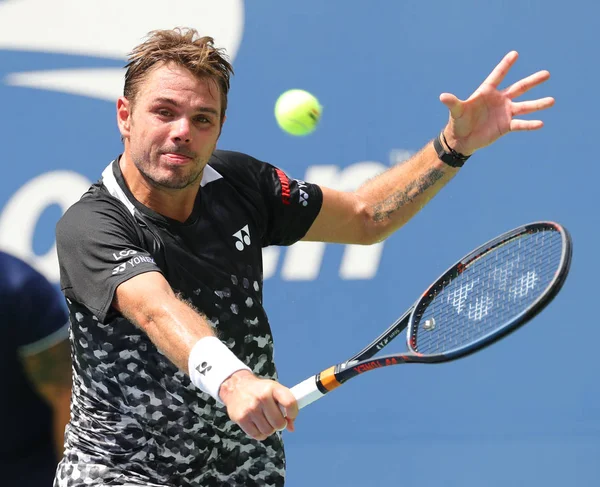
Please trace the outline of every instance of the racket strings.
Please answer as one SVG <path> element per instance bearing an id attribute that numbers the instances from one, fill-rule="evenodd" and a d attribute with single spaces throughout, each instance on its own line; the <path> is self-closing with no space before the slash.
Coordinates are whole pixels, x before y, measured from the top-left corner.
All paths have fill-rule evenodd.
<path id="1" fill-rule="evenodd" d="M 561 232 L 545 229 L 540 231 L 518 235 L 467 264 L 463 271 L 453 279 L 433 289 L 433 296 L 416 322 L 411 341 L 412 348 L 422 354 L 432 354 L 445 353 L 472 345 L 509 325 L 520 315 L 529 309 L 533 303 L 543 295 L 554 279 L 562 261 L 563 251 L 563 240 Z"/>

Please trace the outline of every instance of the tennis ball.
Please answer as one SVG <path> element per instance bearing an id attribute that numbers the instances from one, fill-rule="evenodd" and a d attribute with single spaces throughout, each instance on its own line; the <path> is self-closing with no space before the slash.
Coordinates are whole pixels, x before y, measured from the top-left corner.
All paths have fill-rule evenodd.
<path id="1" fill-rule="evenodd" d="M 314 131 L 317 126 L 321 116 L 322 108 L 316 97 L 306 91 L 298 89 L 293 89 L 287 91 L 280 95 L 275 104 L 275 117 L 280 127 L 286 132 L 292 135 L 299 136 L 307 135 Z"/>

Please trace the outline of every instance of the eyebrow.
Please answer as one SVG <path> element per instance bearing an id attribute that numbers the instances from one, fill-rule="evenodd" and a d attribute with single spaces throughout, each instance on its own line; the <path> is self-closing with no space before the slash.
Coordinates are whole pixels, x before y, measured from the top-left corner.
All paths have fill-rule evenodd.
<path id="1" fill-rule="evenodd" d="M 159 97 L 154 99 L 152 103 L 157 104 L 163 103 L 172 105 L 178 108 L 180 105 L 175 99 L 167 97 Z M 219 115 L 219 112 L 215 109 L 211 107 L 205 106 L 201 106 L 194 109 L 194 111 L 201 113 L 210 113 L 215 115 Z"/>

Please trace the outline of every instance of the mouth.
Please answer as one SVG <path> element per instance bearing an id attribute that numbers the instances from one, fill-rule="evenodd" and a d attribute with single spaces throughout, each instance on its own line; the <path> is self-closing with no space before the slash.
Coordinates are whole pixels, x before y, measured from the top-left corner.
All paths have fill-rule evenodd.
<path id="1" fill-rule="evenodd" d="M 176 153 L 169 152 L 161 154 L 171 163 L 176 164 L 184 164 L 189 162 L 193 160 L 193 158 L 189 156 L 180 153 Z"/>

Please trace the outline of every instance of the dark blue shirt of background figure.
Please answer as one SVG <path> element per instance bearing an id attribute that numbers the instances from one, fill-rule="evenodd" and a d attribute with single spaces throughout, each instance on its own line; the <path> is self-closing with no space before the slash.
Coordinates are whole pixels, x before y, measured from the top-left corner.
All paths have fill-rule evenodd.
<path id="1" fill-rule="evenodd" d="M 2 379 L 2 391 L 0 395 L 0 417 L 2 421 L 2 440 L 0 444 L 0 484 L 4 487 L 50 487 L 53 482 L 57 461 L 62 454 L 65 425 L 68 421 L 71 384 L 70 350 L 68 340 L 68 328 L 66 308 L 62 295 L 39 273 L 26 263 L 4 252 L 0 252 L 0 372 Z"/>

